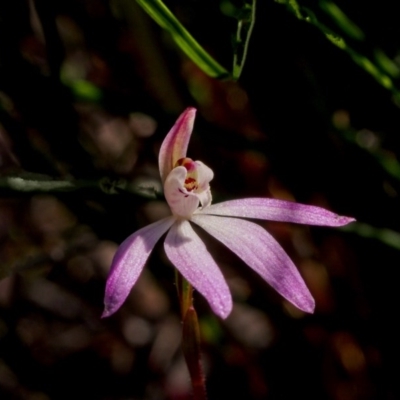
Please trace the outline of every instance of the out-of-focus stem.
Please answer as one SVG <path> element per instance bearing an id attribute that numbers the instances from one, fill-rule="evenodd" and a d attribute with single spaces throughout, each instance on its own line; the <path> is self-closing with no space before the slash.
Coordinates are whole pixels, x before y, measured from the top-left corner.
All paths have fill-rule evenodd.
<path id="1" fill-rule="evenodd" d="M 197 314 L 193 305 L 193 289 L 190 283 L 176 270 L 176 282 L 180 304 L 183 324 L 182 347 L 184 355 L 188 368 L 191 379 L 193 391 L 193 400 L 207 400 L 204 374 L 202 370 L 200 348 L 200 332 Z"/>

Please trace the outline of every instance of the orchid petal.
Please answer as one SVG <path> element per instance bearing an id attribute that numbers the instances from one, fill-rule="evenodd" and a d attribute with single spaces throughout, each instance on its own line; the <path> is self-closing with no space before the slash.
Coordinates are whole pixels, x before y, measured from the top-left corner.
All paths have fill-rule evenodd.
<path id="1" fill-rule="evenodd" d="M 214 171 L 202 162 L 200 161 L 195 161 L 196 166 L 196 170 L 198 177 L 198 182 L 199 186 L 198 189 L 199 191 L 203 191 L 209 188 L 209 182 L 213 179 L 214 175 Z"/>
<path id="2" fill-rule="evenodd" d="M 251 218 L 275 221 L 288 222 L 312 225 L 329 226 L 342 226 L 356 220 L 354 218 L 338 215 L 320 207 L 301 204 L 282 200 L 267 198 L 248 198 L 236 200 L 228 201 L 212 205 L 205 209 L 200 210 L 199 213 L 222 216 Z"/>
<path id="3" fill-rule="evenodd" d="M 231 311 L 232 307 L 232 300 L 229 289 L 221 272 L 204 244 L 195 232 L 187 220 L 178 220 L 172 227 L 168 233 L 164 243 L 165 252 L 170 260 L 185 278 L 188 281 L 206 298 L 215 314 L 219 315 L 222 318 L 226 318 Z"/>
<path id="4" fill-rule="evenodd" d="M 130 235 L 120 246 L 115 254 L 107 281 L 104 301 L 105 307 L 102 317 L 107 317 L 117 311 L 125 300 L 129 293 L 132 287 L 136 282 L 148 258 L 156 243 L 160 238 L 171 226 L 175 220 L 173 217 L 167 217 L 143 228 Z"/>
<path id="5" fill-rule="evenodd" d="M 199 200 L 203 208 L 206 207 L 207 207 L 211 204 L 212 198 L 211 190 L 209 189 L 197 194 Z"/>
<path id="6" fill-rule="evenodd" d="M 182 217 L 190 217 L 199 205 L 199 200 L 197 195 L 193 192 L 188 192 L 184 185 L 187 173 L 186 167 L 181 166 L 175 168 L 171 171 L 166 179 L 164 187 L 164 195 L 173 214 Z"/>
<path id="7" fill-rule="evenodd" d="M 187 150 L 193 127 L 196 111 L 194 108 L 187 108 L 180 116 L 165 138 L 161 146 L 159 154 L 159 168 L 162 182 L 164 182 L 168 175 L 179 159 L 186 157 Z"/>
<path id="8" fill-rule="evenodd" d="M 285 298 L 301 310 L 311 313 L 314 311 L 315 304 L 314 300 L 297 269 L 289 257 L 282 248 L 271 235 L 255 223 L 240 219 L 207 215 L 202 214 L 192 215 L 191 220 L 224 244 L 237 255 Z"/>
<path id="9" fill-rule="evenodd" d="M 198 178 L 198 183 L 199 185 L 196 191 L 202 207 L 207 207 L 211 204 L 212 198 L 209 182 L 213 179 L 214 175 L 213 170 L 200 161 L 196 161 Z"/>

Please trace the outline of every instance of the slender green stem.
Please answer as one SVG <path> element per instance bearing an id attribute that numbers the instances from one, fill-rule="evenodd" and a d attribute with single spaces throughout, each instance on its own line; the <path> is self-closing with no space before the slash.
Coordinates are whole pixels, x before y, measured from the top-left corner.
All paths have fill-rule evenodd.
<path id="1" fill-rule="evenodd" d="M 182 348 L 191 379 L 193 391 L 193 400 L 206 400 L 207 398 L 205 383 L 205 379 L 201 364 L 200 341 L 200 332 L 197 314 L 193 305 L 193 289 L 191 284 L 176 270 L 176 282 L 182 317 L 183 325 L 182 344 Z"/>
<path id="2" fill-rule="evenodd" d="M 193 304 L 193 289 L 190 283 L 175 269 L 175 276 L 177 288 L 181 311 L 182 320 L 184 320 L 186 314 L 188 310 Z"/>
<path id="3" fill-rule="evenodd" d="M 233 60 L 233 79 L 238 80 L 242 72 L 245 62 L 247 55 L 248 48 L 255 21 L 256 0 L 247 0 L 241 11 L 241 15 L 238 19 L 237 29 L 235 37 L 235 42 Z"/>
<path id="4" fill-rule="evenodd" d="M 106 177 L 96 180 L 55 179 L 49 176 L 40 174 L 24 172 L 22 173 L 0 177 L 0 194 L 27 193 L 47 193 L 70 192 L 82 190 L 98 190 L 107 194 L 116 194 L 121 192 L 125 192 L 148 198 L 161 198 L 161 194 L 153 186 L 137 185 L 126 180 L 122 179 L 113 179 Z"/>

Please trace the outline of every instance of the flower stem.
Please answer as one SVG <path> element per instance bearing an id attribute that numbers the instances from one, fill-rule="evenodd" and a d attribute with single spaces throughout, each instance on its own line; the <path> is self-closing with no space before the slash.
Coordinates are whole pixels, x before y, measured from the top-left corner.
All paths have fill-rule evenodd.
<path id="1" fill-rule="evenodd" d="M 193 289 L 190 283 L 176 270 L 176 282 L 181 309 L 182 320 L 183 322 L 182 348 L 191 379 L 193 391 L 193 400 L 206 400 L 207 398 L 205 384 L 205 379 L 201 364 L 200 343 L 200 332 L 197 314 L 193 305 Z"/>

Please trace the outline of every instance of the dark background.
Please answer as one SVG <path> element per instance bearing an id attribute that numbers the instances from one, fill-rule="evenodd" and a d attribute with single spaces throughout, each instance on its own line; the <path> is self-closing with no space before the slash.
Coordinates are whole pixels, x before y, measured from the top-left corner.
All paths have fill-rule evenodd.
<path id="1" fill-rule="evenodd" d="M 213 238 L 203 237 L 225 275 L 235 302 L 234 311 L 225 322 L 213 316 L 204 299 L 194 295 L 201 325 L 209 399 L 395 399 L 399 397 L 398 376 L 399 339 L 397 294 L 400 240 L 399 199 L 399 101 L 343 51 L 331 44 L 317 27 L 297 19 L 283 4 L 259 0 L 255 25 L 243 74 L 238 83 L 210 79 L 182 54 L 168 34 L 156 25 L 133 0 L 27 1 L 0 2 L 0 362 L 0 399 L 190 399 L 190 383 L 180 349 L 180 322 L 172 269 L 159 244 L 125 305 L 110 319 L 100 320 L 105 280 L 116 246 L 132 232 L 169 212 L 161 196 L 150 200 L 139 189 L 144 186 L 159 188 L 157 157 L 160 144 L 177 117 L 187 105 L 197 107 L 198 114 L 188 156 L 206 162 L 216 173 L 212 185 L 214 202 L 252 196 L 281 198 L 325 207 L 337 213 L 354 217 L 359 221 L 348 229 L 332 229 L 263 222 L 297 264 L 316 301 L 316 314 L 307 316 L 286 302 L 247 267 Z M 365 35 L 364 41 L 347 37 L 315 0 L 300 3 L 312 11 L 324 25 L 343 36 L 351 47 L 374 62 L 377 51 L 384 52 L 400 74 L 400 26 L 394 2 L 336 2 Z M 167 3 L 193 35 L 225 67 L 230 70 L 235 20 L 221 13 L 219 1 L 168 1 Z M 77 181 L 77 190 L 26 190 L 9 182 L 68 180 Z"/>

